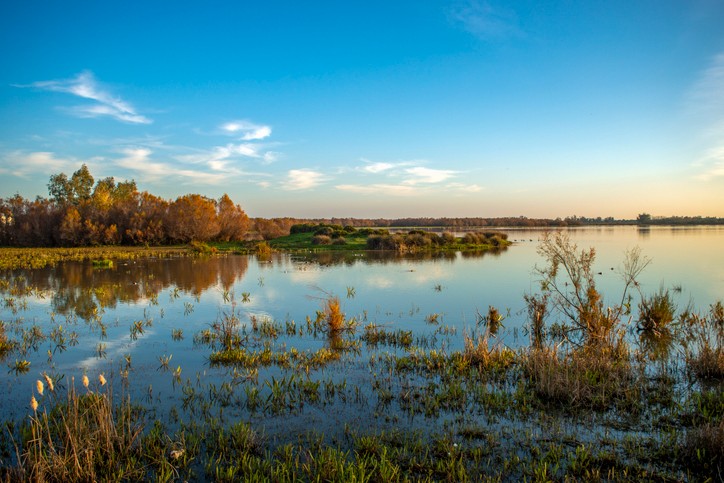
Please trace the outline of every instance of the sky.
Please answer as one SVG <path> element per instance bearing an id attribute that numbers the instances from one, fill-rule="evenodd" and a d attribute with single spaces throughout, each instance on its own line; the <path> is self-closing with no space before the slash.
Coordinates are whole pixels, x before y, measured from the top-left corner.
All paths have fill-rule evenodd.
<path id="1" fill-rule="evenodd" d="M 226 193 L 253 217 L 487 217 L 520 216 L 553 218 L 571 216 L 634 218 L 639 214 L 724 216 L 724 3 L 718 0 L 504 1 L 483 0 L 377 1 L 71 1 L 3 0 L 0 11 L 0 198 L 48 196 L 47 183 L 51 174 L 71 174 L 85 163 L 96 179 L 136 180 L 139 189 L 170 199 L 193 192 L 217 199 Z"/>

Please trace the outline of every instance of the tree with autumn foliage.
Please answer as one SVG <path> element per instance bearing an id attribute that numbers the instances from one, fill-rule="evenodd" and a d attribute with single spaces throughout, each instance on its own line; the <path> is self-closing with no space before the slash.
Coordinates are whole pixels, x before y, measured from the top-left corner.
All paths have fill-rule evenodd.
<path id="1" fill-rule="evenodd" d="M 220 227 L 216 210 L 216 201 L 212 199 L 196 194 L 190 194 L 177 198 L 169 207 L 166 219 L 167 232 L 171 241 L 185 243 L 192 241 L 206 242 L 215 238 L 220 233 Z"/>
<path id="2" fill-rule="evenodd" d="M 218 215 L 218 221 L 220 228 L 218 236 L 218 241 L 240 241 L 248 231 L 251 225 L 250 219 L 238 204 L 234 204 L 230 197 L 225 193 L 219 200 L 217 205 Z"/>

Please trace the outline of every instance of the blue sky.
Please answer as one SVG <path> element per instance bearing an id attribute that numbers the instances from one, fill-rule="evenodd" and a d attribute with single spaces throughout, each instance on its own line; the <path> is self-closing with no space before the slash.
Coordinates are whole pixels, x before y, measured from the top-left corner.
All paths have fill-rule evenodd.
<path id="1" fill-rule="evenodd" d="M 332 217 L 479 216 L 563 217 L 572 215 L 632 218 L 639 214 L 724 216 L 724 3 L 717 0 L 576 2 L 491 1 L 213 2 L 123 2 L 6 0 L 0 7 L 0 197 L 46 195 L 49 175 L 73 172 L 85 162 L 96 178 L 136 179 L 139 188 L 170 199 L 191 192 L 217 198 L 226 192 L 252 216 Z"/>

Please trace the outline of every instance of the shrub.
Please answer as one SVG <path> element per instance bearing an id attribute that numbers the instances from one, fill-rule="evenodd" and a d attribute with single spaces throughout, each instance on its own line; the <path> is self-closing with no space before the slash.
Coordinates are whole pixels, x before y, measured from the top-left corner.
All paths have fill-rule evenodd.
<path id="1" fill-rule="evenodd" d="M 332 242 L 333 245 L 344 245 L 347 243 L 345 238 L 340 236 L 341 237 L 334 238 Z"/>
<path id="2" fill-rule="evenodd" d="M 257 243 L 255 247 L 255 253 L 258 258 L 262 260 L 266 260 L 271 257 L 272 249 L 270 245 L 266 241 L 262 241 Z"/>
<path id="3" fill-rule="evenodd" d="M 327 235 L 319 234 L 312 237 L 311 242 L 312 245 L 329 245 L 332 243 L 332 239 Z"/>
<path id="4" fill-rule="evenodd" d="M 580 251 L 565 232 L 545 232 L 537 252 L 546 259 L 547 267 L 535 267 L 535 271 L 540 277 L 541 291 L 548 300 L 552 310 L 562 318 L 557 333 L 560 338 L 578 347 L 585 345 L 611 344 L 623 329 L 622 316 L 627 312 L 630 299 L 628 292 L 631 287 L 635 285 L 637 277 L 649 263 L 649 259 L 641 256 L 639 249 L 635 248 L 626 253 L 623 271 L 624 286 L 619 304 L 604 309 L 602 298 L 596 287 L 593 266 L 595 258 L 595 248 Z"/>
<path id="5" fill-rule="evenodd" d="M 653 294 L 650 298 L 643 297 L 639 305 L 639 317 L 637 326 L 639 330 L 660 332 L 668 326 L 673 321 L 676 308 L 668 290 L 664 290 L 662 286 L 657 294 Z"/>
<path id="6" fill-rule="evenodd" d="M 325 300 L 324 313 L 329 334 L 338 334 L 344 327 L 345 316 L 341 309 L 341 304 L 339 298 L 331 296 Z"/>
<path id="7" fill-rule="evenodd" d="M 212 247 L 206 243 L 195 241 L 191 241 L 189 244 L 189 248 L 194 254 L 199 255 L 208 255 L 216 253 L 217 251 L 216 247 Z"/>
<path id="8" fill-rule="evenodd" d="M 443 232 L 440 237 L 443 245 L 452 245 L 456 243 L 457 239 L 452 233 L 448 232 Z"/>

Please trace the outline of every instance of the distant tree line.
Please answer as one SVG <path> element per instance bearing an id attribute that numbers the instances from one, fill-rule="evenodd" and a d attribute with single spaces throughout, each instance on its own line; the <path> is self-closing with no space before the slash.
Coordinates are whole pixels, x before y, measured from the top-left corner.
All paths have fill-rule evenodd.
<path id="1" fill-rule="evenodd" d="M 488 227 L 555 227 L 620 224 L 659 225 L 705 225 L 724 224 L 724 218 L 694 216 L 690 217 L 653 217 L 645 213 L 632 220 L 617 220 L 612 217 L 602 218 L 571 217 L 552 219 L 520 217 L 466 217 L 462 218 L 430 217 L 386 219 L 380 218 L 329 218 L 303 219 L 287 217 L 279 218 L 251 218 L 225 194 L 217 200 L 197 194 L 188 194 L 172 200 L 166 200 L 145 191 L 139 192 L 134 180 L 118 182 L 112 177 L 95 180 L 85 164 L 69 177 L 63 173 L 50 176 L 48 187 L 49 198 L 37 197 L 33 200 L 16 195 L 9 198 L 0 198 L 0 246 L 49 246 L 138 245 L 157 245 L 187 243 L 191 241 L 238 241 L 246 239 L 272 239 L 289 234 L 292 226 L 305 223 L 322 223 L 360 228 L 367 227 L 396 228 L 443 227 L 450 231 L 466 231 Z"/>

